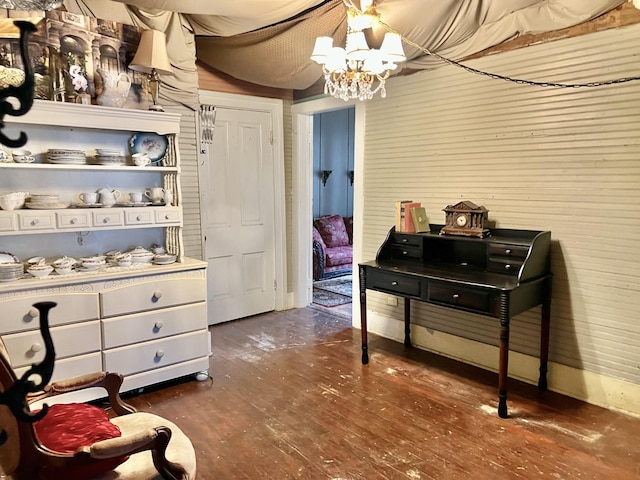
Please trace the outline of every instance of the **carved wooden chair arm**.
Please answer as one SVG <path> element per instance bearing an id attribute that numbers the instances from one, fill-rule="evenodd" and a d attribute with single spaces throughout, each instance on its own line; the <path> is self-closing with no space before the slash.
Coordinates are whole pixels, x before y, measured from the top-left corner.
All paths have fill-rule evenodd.
<path id="1" fill-rule="evenodd" d="M 145 451 L 151 451 L 154 465 L 164 480 L 187 480 L 188 476 L 184 469 L 167 459 L 165 453 L 171 437 L 171 431 L 168 427 L 159 426 L 154 428 L 144 429 L 132 434 L 121 437 L 100 441 L 88 447 L 81 447 L 75 454 L 79 456 L 87 455 L 95 459 L 103 459 L 129 455 Z"/>
<path id="2" fill-rule="evenodd" d="M 119 391 L 123 381 L 123 376 L 117 373 L 101 372 L 95 372 L 53 382 L 45 386 L 41 392 L 37 392 L 28 396 L 29 403 L 42 400 L 51 397 L 62 394 L 95 387 L 102 387 L 107 391 L 109 402 L 112 408 L 117 415 L 122 415 L 137 412 L 134 407 L 124 402 L 120 397 Z"/>

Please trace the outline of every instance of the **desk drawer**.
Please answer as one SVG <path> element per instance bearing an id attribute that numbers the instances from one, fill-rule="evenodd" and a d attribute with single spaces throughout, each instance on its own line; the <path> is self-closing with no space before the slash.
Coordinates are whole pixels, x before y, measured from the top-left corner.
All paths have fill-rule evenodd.
<path id="1" fill-rule="evenodd" d="M 366 288 L 386 292 L 415 297 L 420 297 L 421 287 L 421 279 L 408 276 L 375 270 L 369 270 L 366 279 Z"/>
<path id="2" fill-rule="evenodd" d="M 410 245 L 418 247 L 421 247 L 422 243 L 422 236 L 404 234 L 396 233 L 392 233 L 391 243 L 395 245 Z"/>
<path id="3" fill-rule="evenodd" d="M 488 257 L 504 257 L 508 258 L 524 260 L 526 257 L 529 250 L 529 246 L 506 244 L 490 243 L 488 247 Z"/>
<path id="4" fill-rule="evenodd" d="M 398 245 L 394 244 L 391 246 L 392 258 L 399 258 L 422 259 L 422 248 L 417 246 L 409 245 Z"/>
<path id="5" fill-rule="evenodd" d="M 494 313 L 495 309 L 493 300 L 494 296 L 491 292 L 464 288 L 454 285 L 435 282 L 429 282 L 428 289 L 428 301 L 448 306 L 474 311 L 480 313 Z"/>
<path id="6" fill-rule="evenodd" d="M 517 275 L 523 263 L 523 260 L 500 258 L 489 258 L 487 266 L 488 270 L 493 272 L 510 274 Z"/>

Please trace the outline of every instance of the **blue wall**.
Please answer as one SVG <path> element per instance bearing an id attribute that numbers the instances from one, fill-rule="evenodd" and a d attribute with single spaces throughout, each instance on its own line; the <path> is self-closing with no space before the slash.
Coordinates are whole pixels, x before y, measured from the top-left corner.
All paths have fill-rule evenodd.
<path id="1" fill-rule="evenodd" d="M 314 168 L 313 213 L 314 217 L 331 214 L 338 214 L 344 216 L 353 216 L 353 188 L 349 173 L 354 170 L 354 129 L 355 107 L 350 107 L 345 109 L 317 114 L 313 115 L 314 134 L 313 147 Z M 322 170 L 331 170 L 332 172 L 327 180 L 326 185 L 322 186 Z"/>

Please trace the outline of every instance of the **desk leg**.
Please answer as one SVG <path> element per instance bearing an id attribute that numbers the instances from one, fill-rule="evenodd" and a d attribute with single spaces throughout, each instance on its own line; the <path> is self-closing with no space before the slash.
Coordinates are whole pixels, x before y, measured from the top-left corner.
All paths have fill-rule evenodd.
<path id="1" fill-rule="evenodd" d="M 547 391 L 547 368 L 549 345 L 550 321 L 551 295 L 551 278 L 549 278 L 545 280 L 544 291 L 544 295 L 541 313 L 541 326 L 540 349 L 540 373 L 538 387 L 540 391 Z"/>
<path id="2" fill-rule="evenodd" d="M 498 412 L 500 418 L 508 418 L 507 405 L 507 378 L 508 366 L 510 326 L 509 311 L 509 292 L 501 292 L 500 301 L 500 336 L 499 359 L 499 397 Z"/>
<path id="3" fill-rule="evenodd" d="M 367 327 L 366 293 L 366 272 L 365 268 L 361 267 L 359 269 L 359 279 L 360 301 L 361 330 L 362 356 L 362 364 L 365 365 L 369 363 L 368 352 Z"/>
<path id="4" fill-rule="evenodd" d="M 407 347 L 411 347 L 411 340 L 410 336 L 411 332 L 410 327 L 410 300 L 407 296 L 404 299 L 404 345 Z"/>

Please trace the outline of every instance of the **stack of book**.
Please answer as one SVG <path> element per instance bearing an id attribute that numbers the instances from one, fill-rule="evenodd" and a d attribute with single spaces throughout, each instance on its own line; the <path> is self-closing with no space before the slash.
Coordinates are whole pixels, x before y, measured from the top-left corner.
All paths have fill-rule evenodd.
<path id="1" fill-rule="evenodd" d="M 425 208 L 421 206 L 421 202 L 414 202 L 411 200 L 404 200 L 395 202 L 395 231 L 403 233 L 414 233 L 429 232 L 429 225 Z"/>

